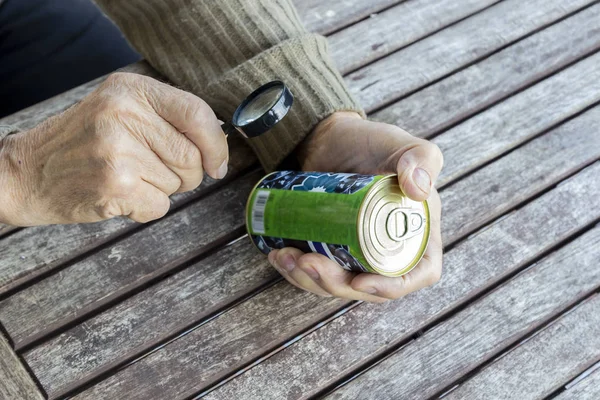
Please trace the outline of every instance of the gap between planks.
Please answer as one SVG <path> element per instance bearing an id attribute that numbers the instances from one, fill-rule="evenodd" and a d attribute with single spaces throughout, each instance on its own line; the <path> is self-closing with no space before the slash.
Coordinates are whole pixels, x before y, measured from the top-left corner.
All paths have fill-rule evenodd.
<path id="1" fill-rule="evenodd" d="M 584 232 L 495 288 L 441 322 L 427 330 L 412 346 L 391 352 L 344 383 L 352 386 L 337 392 L 333 390 L 341 388 L 341 384 L 328 392 L 333 397 L 364 397 L 367 392 L 376 395 L 384 389 L 387 394 L 395 393 L 394 397 L 425 398 L 434 399 L 453 390 L 470 377 L 498 360 L 577 307 L 595 294 L 600 286 L 600 275 L 596 269 L 590 268 L 600 251 L 600 225 L 597 225 Z M 430 365 L 427 377 L 411 379 L 412 374 L 419 374 L 419 368 L 423 365 Z M 562 264 L 569 259 L 566 268 L 571 268 L 571 279 L 565 279 L 562 268 L 558 268 L 558 264 Z M 381 389 L 368 387 L 375 381 L 381 381 Z M 484 353 L 475 354 L 478 345 Z M 473 358 L 463 359 L 466 353 Z M 445 387 L 440 388 L 440 382 L 445 382 Z M 390 375 L 398 376 L 395 381 Z M 468 369 L 475 365 L 475 369 Z"/>
<path id="2" fill-rule="evenodd" d="M 311 357 L 311 354 L 313 354 L 313 349 L 318 348 L 323 344 L 319 344 L 322 342 L 315 342 L 315 340 L 320 340 L 318 337 L 323 337 L 326 331 L 333 332 L 330 324 L 322 329 L 316 333 L 318 338 L 312 337 L 309 342 L 306 342 L 307 339 L 305 339 L 299 343 L 294 350 L 294 354 L 298 355 L 302 354 L 306 357 L 306 360 L 311 359 L 319 365 L 318 358 L 320 357 Z M 377 310 L 376 308 L 364 305 L 366 307 L 363 311 L 363 306 L 353 309 L 352 315 L 346 314 L 343 318 L 347 321 L 343 324 L 350 326 L 354 324 L 358 324 L 360 326 L 372 323 L 371 319 L 376 317 L 366 317 L 371 313 L 381 314 L 382 311 Z M 578 182 L 577 184 L 581 183 L 582 176 L 591 176 L 592 172 L 600 168 L 599 163 L 593 167 L 588 168 L 583 175 L 570 179 L 568 186 L 563 185 L 558 187 L 556 190 L 544 196 L 535 202 L 529 204 L 525 207 L 521 210 L 530 210 L 535 209 L 534 204 L 537 208 L 537 204 L 543 199 L 544 204 L 551 200 L 547 200 L 558 194 L 563 192 L 574 184 L 576 184 L 572 182 Z M 259 384 L 260 381 L 267 376 L 274 376 L 269 374 L 274 372 L 270 366 L 277 369 L 280 379 L 282 373 L 287 370 L 283 363 L 279 366 L 274 366 L 273 363 L 269 363 L 269 367 L 266 371 L 265 362 L 250 372 L 254 378 L 250 378 L 247 373 L 245 376 L 246 377 L 245 382 L 247 382 L 247 379 L 254 379 L 254 384 Z M 492 232 L 498 229 L 493 226 L 506 226 L 512 222 L 509 222 L 513 220 L 523 213 L 519 210 L 511 215 L 510 217 L 502 220 L 502 221 L 487 229 L 483 229 L 480 236 L 476 236 L 477 240 L 483 240 L 483 238 L 493 234 L 496 234 Z M 233 388 L 242 388 L 241 383 L 238 382 L 238 385 L 230 386 L 231 391 L 221 391 L 219 395 L 224 396 L 235 394 L 239 395 L 242 393 Z M 278 358 L 279 361 L 289 360 L 289 362 L 296 362 L 300 361 L 296 358 L 288 358 L 292 356 L 290 356 L 286 359 L 282 359 L 283 355 L 279 355 L 271 358 L 271 362 L 274 358 Z M 409 298 L 414 299 L 416 298 L 423 299 L 425 295 L 424 293 L 418 293 L 410 296 Z M 324 378 L 329 374 L 325 370 L 321 370 L 318 372 L 314 372 L 316 373 Z M 400 306 L 404 302 L 400 302 L 387 307 L 385 308 L 396 308 Z M 257 377 L 256 373 L 256 369 L 262 369 L 260 376 L 260 380 L 256 381 Z M 406 315 L 398 310 L 394 311 L 403 315 L 402 319 L 403 318 L 412 318 L 412 316 Z M 456 276 L 450 276 L 446 274 L 446 279 L 451 279 L 453 280 L 460 279 Z M 597 223 L 597 217 L 595 219 L 585 224 L 586 229 L 591 223 Z M 404 308 L 409 309 L 409 305 L 413 308 L 415 305 L 413 300 L 409 302 L 411 303 Z M 437 293 L 441 290 L 438 284 L 438 288 L 435 287 L 431 290 Z M 542 252 L 550 251 L 554 249 L 554 245 L 549 249 L 545 248 Z M 567 238 L 580 231 L 579 227 L 576 231 L 571 234 L 567 235 Z M 390 312 L 385 315 L 391 316 L 396 315 L 390 311 Z M 533 260 L 526 261 L 528 263 L 534 260 L 540 255 L 536 255 Z M 401 325 L 409 324 L 405 320 Z M 247 386 L 243 386 L 246 390 L 251 388 Z M 558 237 L 555 239 L 561 241 L 566 238 L 559 239 Z M 389 322 L 394 324 L 399 321 L 393 321 Z M 296 381 L 295 386 L 300 382 Z M 313 385 L 317 384 L 316 382 L 312 382 Z M 457 254 L 455 248 L 454 254 Z M 336 325 L 336 322 L 334 321 L 333 325 Z M 343 325 L 337 324 L 338 327 Z M 284 390 L 284 388 L 282 387 L 279 389 Z M 409 301 L 407 297 L 405 301 Z M 269 386 L 273 387 L 273 383 Z M 366 323 L 364 319 L 368 320 Z M 519 233 L 523 235 L 523 232 Z M 282 394 L 282 392 L 276 392 Z M 302 366 L 297 366 L 300 368 Z M 309 354 L 305 353 L 309 352 Z"/>
<path id="3" fill-rule="evenodd" d="M 99 78 L 91 82 L 69 91 L 65 94 L 49 100 L 7 117 L 3 119 L 3 123 L 16 124 L 24 128 L 29 128 L 44 119 L 67 108 L 82 97 L 90 93 L 105 78 Z M 17 282 L 0 289 L 0 296 L 7 297 L 10 293 L 14 293 L 30 284 L 37 282 L 45 277 L 57 272 L 61 269 L 61 265 L 70 261 L 74 258 L 81 259 L 91 254 L 85 251 L 81 254 L 81 249 L 88 250 L 93 250 L 95 245 L 102 245 L 107 236 L 103 232 L 95 234 L 102 236 L 104 240 L 98 240 L 86 246 L 78 246 L 77 251 L 72 251 L 68 256 L 46 262 L 41 271 L 36 271 L 25 276 Z M 160 78 L 158 74 L 148 66 L 144 61 L 125 68 L 128 72 L 142 73 L 153 77 Z M 37 230 L 47 231 L 48 235 L 55 238 L 61 236 L 50 231 L 62 229 L 54 227 L 45 229 L 35 228 L 29 230 L 32 234 L 36 234 Z M 129 235 L 119 236 L 120 233 L 126 233 L 128 228 L 111 233 L 113 241 L 118 237 L 126 237 Z M 419 2 L 427 6 L 427 0 L 418 0 L 410 3 L 415 3 L 417 8 L 422 6 Z M 461 18 L 468 10 L 453 17 L 448 17 L 450 22 L 455 18 Z M 385 9 L 394 10 L 398 2 L 394 2 Z M 365 26 L 372 27 L 374 22 L 368 22 Z M 20 270 L 22 271 L 23 263 L 19 263 Z M 477 5 L 470 5 L 474 10 Z M 64 240 L 68 244 L 71 240 Z M 29 277 L 33 280 L 28 283 Z M 57 266 L 57 271 L 52 269 Z M 418 36 L 413 39 L 418 40 Z M 107 227 L 111 223 L 106 223 Z M 371 7 L 376 6 L 372 3 Z"/>
<path id="4" fill-rule="evenodd" d="M 50 269 L 49 267 L 48 269 Z M 58 261 L 58 260 L 57 259 L 57 261 Z"/>
<path id="5" fill-rule="evenodd" d="M 543 93 L 549 90 L 558 95 L 555 98 L 570 100 L 570 96 L 560 96 L 560 91 L 557 91 L 556 86 L 554 83 L 555 80 L 559 82 L 564 81 L 569 82 L 571 75 L 580 73 L 585 75 L 589 75 L 591 80 L 595 82 L 593 72 L 590 76 L 589 68 L 594 66 L 596 59 L 600 56 L 596 56 L 595 58 L 583 61 L 573 68 L 566 76 L 566 78 L 563 78 L 564 73 L 555 76 L 551 78 L 541 86 L 544 89 L 541 91 L 536 88 L 538 87 L 530 89 L 533 97 L 539 96 L 539 92 Z M 522 129 L 516 130 L 515 128 L 515 133 L 511 136 L 521 136 L 523 141 L 532 136 L 532 133 L 526 133 L 527 131 Z M 461 130 L 454 130 L 454 136 L 464 136 L 465 132 L 468 135 L 472 134 L 471 130 L 468 124 L 466 128 Z M 543 102 L 539 105 L 540 111 L 550 109 L 549 105 Z M 450 166 L 450 170 L 458 171 L 454 173 L 450 173 L 450 175 L 456 175 L 461 169 L 460 165 L 454 167 Z M 553 122 L 552 117 L 542 125 L 540 125 L 540 129 L 544 129 L 549 123 Z M 502 126 L 498 132 L 503 135 L 506 130 L 506 126 Z M 578 96 L 580 98 L 587 92 L 577 90 Z M 464 150 L 460 148 L 454 150 L 455 153 L 462 153 Z M 443 173 L 440 181 L 443 183 L 446 181 Z M 553 115 L 552 113 L 548 114 L 546 111 L 546 115 L 544 118 L 548 119 L 548 115 Z M 452 142 L 456 143 L 458 141 L 451 140 L 447 140 L 447 142 Z M 511 144 L 511 146 L 518 145 L 518 142 Z M 533 136 L 539 134 L 534 131 L 533 130 Z M 499 154 L 504 154 L 508 150 L 505 150 Z M 478 138 L 481 140 L 490 141 L 487 139 Z M 528 91 L 527 93 L 523 93 L 523 97 L 530 92 Z M 494 108 L 489 111 L 495 113 Z M 486 115 L 482 113 L 481 117 L 486 117 Z M 472 132 L 477 132 L 480 130 L 475 130 Z M 568 85 L 566 86 L 570 87 L 573 85 Z M 581 106 L 585 106 L 584 102 Z M 588 91 L 593 93 L 593 90 Z M 533 127 L 529 126 L 530 130 Z M 489 129 L 490 133 L 493 130 Z M 577 109 L 573 111 L 577 112 Z M 454 143 L 453 146 L 457 146 Z M 520 125 L 517 125 L 518 128 Z M 464 170 L 463 166 L 462 170 Z"/>

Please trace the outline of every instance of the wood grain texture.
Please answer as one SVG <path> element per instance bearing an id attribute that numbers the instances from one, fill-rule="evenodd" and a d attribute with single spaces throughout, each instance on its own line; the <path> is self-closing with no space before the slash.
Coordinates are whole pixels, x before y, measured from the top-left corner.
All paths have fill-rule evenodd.
<path id="1" fill-rule="evenodd" d="M 596 368 L 594 371 L 573 386 L 562 392 L 554 399 L 558 400 L 597 400 L 600 396 L 600 368 Z"/>
<path id="2" fill-rule="evenodd" d="M 450 0 L 414 0 L 407 1 L 351 26 L 328 37 L 333 59 L 342 73 L 347 73 L 412 43 L 442 28 L 479 11 L 499 1 L 497 0 L 470 0 L 458 2 Z"/>
<path id="3" fill-rule="evenodd" d="M 405 0 L 372 0 L 368 1 L 358 0 L 347 0 L 332 2 L 317 0 L 293 0 L 295 6 L 299 14 L 302 21 L 309 31 L 317 32 L 322 34 L 326 34 L 342 28 L 362 19 L 370 15 L 395 4 L 400 3 Z"/>
<path id="4" fill-rule="evenodd" d="M 433 140 L 440 148 L 444 154 L 445 163 L 437 184 L 442 185 L 453 180 L 549 128 L 600 100 L 600 53 L 596 53 L 557 74 L 473 117 L 440 135 Z"/>
<path id="5" fill-rule="evenodd" d="M 126 218 L 116 218 L 91 224 L 57 225 L 30 227 L 15 233 L 1 241 L 0 252 L 0 295 L 42 274 L 46 273 L 60 265 L 114 238 L 141 226 Z M 230 148 L 230 157 L 228 177 L 223 182 L 229 182 L 243 171 L 257 162 L 256 158 L 253 153 L 239 137 L 230 136 L 228 140 Z M 182 205 L 211 192 L 214 187 L 223 183 L 206 176 L 200 187 L 192 191 L 171 196 L 172 211 Z"/>
<path id="6" fill-rule="evenodd" d="M 573 304 L 577 303 L 600 287 L 600 269 L 596 267 L 600 255 L 600 227 L 596 227 L 566 246 L 547 257 L 482 299 L 438 325 L 376 366 L 329 395 L 327 399 L 375 399 L 390 398 L 427 399 L 450 386 L 459 378 L 524 336 L 534 331 L 541 325 Z M 575 370 L 568 362 L 569 356 L 564 361 L 546 359 L 547 369 L 539 367 L 539 362 L 531 362 L 521 359 L 521 363 L 509 363 L 511 368 L 503 368 L 515 353 L 522 352 L 519 348 L 508 353 L 506 357 L 491 365 L 464 385 L 448 395 L 446 399 L 539 399 L 549 394 L 543 390 L 554 389 L 565 381 L 558 371 Z M 583 338 L 600 333 L 599 327 L 590 329 L 592 321 L 584 323 L 582 319 L 581 342 L 577 335 L 572 336 L 572 359 L 584 354 L 578 354 L 581 346 L 592 345 Z M 583 364 L 591 358 L 580 357 Z M 600 353 L 600 344 L 592 353 Z M 528 348 L 531 342 L 527 342 L 520 347 Z M 495 390 L 498 386 L 508 391 Z M 557 372 L 548 374 L 550 368 Z"/>
<path id="7" fill-rule="evenodd" d="M 132 400 L 154 398 L 182 398 L 194 394 L 197 388 L 205 386 L 221 378 L 233 367 L 250 361 L 265 348 L 273 347 L 291 338 L 305 326 L 315 324 L 327 316 L 329 310 L 344 304 L 344 300 L 333 298 L 323 298 L 292 287 L 286 282 L 281 282 L 232 309 L 211 322 L 202 326 L 185 336 L 185 344 L 179 340 L 176 352 L 160 350 L 137 362 L 124 370 L 128 373 L 115 379 L 114 375 L 107 380 L 74 398 L 79 399 L 103 399 L 126 398 Z M 33 354 L 26 354 L 28 361 L 40 375 L 43 383 L 49 371 L 45 369 L 39 369 L 39 360 L 32 358 Z M 51 360 L 43 351 L 36 348 L 35 355 L 41 360 Z M 153 367 L 147 368 L 136 368 L 151 356 Z M 55 367 L 54 375 L 60 375 L 64 367 L 64 363 Z M 253 329 L 258 321 L 262 328 L 259 332 Z M 289 318 L 283 324 L 280 317 L 283 313 Z"/>
<path id="8" fill-rule="evenodd" d="M 600 140 L 594 127 L 600 122 L 600 108 L 599 106 L 555 130 L 535 140 L 442 192 L 442 202 L 451 210 L 446 215 L 442 232 L 446 243 L 453 241 L 478 227 L 524 199 L 558 181 L 566 175 L 600 157 Z M 124 303 L 66 332 L 57 339 L 44 344 L 41 348 L 61 348 L 60 354 L 54 355 L 53 362 L 60 363 L 67 359 L 77 367 L 69 380 L 78 381 L 92 377 L 143 348 L 149 348 L 158 340 L 180 329 L 182 325 L 198 319 L 192 311 L 206 300 L 203 296 L 180 299 L 181 313 L 176 310 L 162 314 L 155 310 L 163 310 L 163 302 L 171 304 L 168 293 L 174 296 L 179 285 L 187 293 L 188 272 L 159 285 L 128 300 Z M 6 326 L 17 329 L 23 329 L 21 298 L 15 297 L 18 301 L 13 301 L 0 309 L 0 315 Z M 251 258 L 256 255 L 249 246 L 240 250 L 238 256 L 248 260 L 247 273 L 264 268 L 264 258 Z M 27 336 L 31 332 L 10 330 L 16 342 L 28 341 Z M 97 332 L 118 332 L 122 326 L 129 326 L 131 335 L 104 335 Z M 219 270 L 220 280 L 234 279 L 232 284 L 238 284 L 234 277 L 229 276 L 228 269 Z M 239 290 L 248 291 L 268 281 L 253 282 L 249 280 L 248 287 Z M 88 362 L 87 358 L 78 359 L 75 354 L 94 354 L 93 362 Z M 154 317 L 144 321 L 143 315 L 161 315 L 161 323 L 157 324 Z M 220 265 L 224 263 L 222 258 L 217 262 L 207 260 L 200 265 Z M 506 177 L 500 186 L 497 180 L 500 175 Z M 35 313 L 27 317 L 33 320 L 39 320 Z M 202 284 L 198 290 L 210 292 Z M 154 296 L 155 291 L 160 291 L 162 296 Z M 39 323 L 34 326 L 38 329 L 44 328 Z M 46 314 L 46 309 L 37 310 Z M 182 318 L 187 314 L 191 318 Z"/>
<path id="9" fill-rule="evenodd" d="M 18 292 L 0 303 L 0 318 L 17 349 L 46 333 L 88 313 L 115 298 L 170 270 L 179 264 L 209 250 L 233 231 L 243 227 L 246 200 L 251 189 L 260 177 L 260 173 L 252 173 L 241 178 L 162 220 L 68 267 L 36 284 Z M 4 312 L 9 313 L 14 317 L 6 318 Z M 22 317 L 17 319 L 13 318 L 18 314 Z"/>
<path id="10" fill-rule="evenodd" d="M 0 332 L 0 399 L 11 400 L 43 400 L 44 396 L 42 395 L 32 379 L 2 334 Z"/>
<path id="11" fill-rule="evenodd" d="M 445 258 L 446 272 L 441 282 L 435 286 L 413 294 L 401 300 L 383 305 L 362 304 L 263 362 L 215 391 L 213 398 L 299 398 L 312 395 L 322 387 L 393 343 L 399 341 L 466 298 L 475 294 L 581 227 L 600 217 L 600 209 L 593 212 L 583 207 L 600 194 L 600 182 L 589 182 L 600 170 L 600 164 L 596 164 L 560 186 L 465 241 L 448 253 Z M 108 398 L 149 395 L 157 390 L 169 397 L 201 390 L 224 373 L 220 368 L 228 370 L 238 368 L 245 362 L 270 350 L 273 344 L 287 340 L 286 336 L 273 338 L 273 330 L 283 330 L 289 335 L 309 327 L 298 323 L 299 318 L 312 323 L 313 308 L 317 307 L 309 295 L 287 286 L 286 300 L 295 305 L 292 309 L 279 304 L 280 295 L 264 292 L 275 309 L 270 309 L 266 318 L 255 297 L 227 313 L 231 318 L 214 320 L 204 328 L 224 332 L 244 332 L 244 339 L 222 335 L 205 342 L 203 332 L 198 330 L 180 338 L 157 352 L 120 371 L 82 394 L 81 398 Z M 320 313 L 332 313 L 348 303 L 331 303 L 331 299 L 321 299 L 318 303 Z M 210 350 L 214 357 L 197 359 L 197 354 Z M 241 361 L 234 348 L 244 348 L 244 357 Z"/>
<path id="12" fill-rule="evenodd" d="M 443 243 L 452 243 L 493 219 L 501 215 L 517 204 L 529 198 L 593 161 L 600 159 L 600 136 L 597 128 L 600 124 L 600 105 L 592 109 L 519 148 L 443 190 L 441 194 L 442 202 L 446 207 L 452 207 L 452 211 L 445 212 L 442 229 Z"/>
<path id="13" fill-rule="evenodd" d="M 280 275 L 269 266 L 265 257 L 255 249 L 247 237 L 224 249 L 132 297 L 103 313 L 46 342 L 26 355 L 42 372 L 43 382 L 49 386 L 52 398 L 130 358 L 134 358 L 168 336 L 188 328 L 190 324 L 205 318 L 228 304 L 257 290 L 260 286 L 276 280 Z"/>
<path id="14" fill-rule="evenodd" d="M 600 296 L 596 295 L 556 321 L 526 342 L 517 347 L 464 383 L 448 395 L 449 400 L 466 399 L 515 399 L 530 400 L 543 398 L 549 395 L 565 383 L 576 376 L 600 358 Z M 588 268 L 597 270 L 597 256 L 595 265 Z M 582 252 L 588 251 L 581 248 Z M 562 265 L 567 265 L 568 260 Z"/>
<path id="15" fill-rule="evenodd" d="M 600 5 L 595 5 L 512 45 L 482 61 L 452 75 L 370 116 L 373 120 L 395 124 L 420 137 L 428 137 L 470 116 L 539 79 L 549 75 L 580 57 L 600 49 Z"/>
<path id="16" fill-rule="evenodd" d="M 600 217 L 600 209 L 588 207 L 600 193 L 600 181 L 596 179 L 600 171 L 600 163 L 595 163 L 549 192 L 476 233 L 445 254 L 443 278 L 436 285 L 409 295 L 399 300 L 381 305 L 361 304 L 292 345 L 272 356 L 247 372 L 227 383 L 208 395 L 206 399 L 282 399 L 307 398 L 351 372 L 395 344 L 403 341 L 435 319 L 483 290 L 580 229 Z M 150 356 L 100 384 L 95 393 L 110 389 L 111 393 L 118 393 L 118 384 L 146 371 L 166 370 L 174 366 L 156 361 Z M 193 337 L 184 337 L 163 349 L 162 360 L 166 359 L 171 352 L 180 352 Z M 281 315 L 283 323 L 292 316 Z"/>
<path id="17" fill-rule="evenodd" d="M 559 0 L 534 0 L 524 3 L 518 0 L 506 0 L 397 52 L 349 75 L 346 81 L 351 90 L 366 110 L 370 112 L 454 71 L 488 55 L 506 45 L 591 3 L 589 0 L 575 0 L 567 2 Z"/>

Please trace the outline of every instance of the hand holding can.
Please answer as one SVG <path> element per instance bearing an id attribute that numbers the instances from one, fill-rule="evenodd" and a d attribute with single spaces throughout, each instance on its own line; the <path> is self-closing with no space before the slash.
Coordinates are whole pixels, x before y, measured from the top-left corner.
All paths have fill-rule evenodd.
<path id="1" fill-rule="evenodd" d="M 364 120 L 357 113 L 339 112 L 322 121 L 299 149 L 298 154 L 302 170 L 343 172 L 352 171 L 360 174 L 379 175 L 396 174 L 398 183 L 404 195 L 417 202 L 427 200 L 430 216 L 430 239 L 422 259 L 411 271 L 401 276 L 391 277 L 377 274 L 348 271 L 326 257 L 316 253 L 307 253 L 291 247 L 269 253 L 269 261 L 290 283 L 303 289 L 321 295 L 373 302 L 381 302 L 402 297 L 412 292 L 436 283 L 441 278 L 442 262 L 442 247 L 440 223 L 441 203 L 434 184 L 443 164 L 442 154 L 436 146 L 430 142 L 413 136 L 393 125 Z"/>

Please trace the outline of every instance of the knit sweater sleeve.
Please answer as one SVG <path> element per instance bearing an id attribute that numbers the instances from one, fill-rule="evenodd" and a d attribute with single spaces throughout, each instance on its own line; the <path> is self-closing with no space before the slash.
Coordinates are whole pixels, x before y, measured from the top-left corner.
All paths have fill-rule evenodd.
<path id="1" fill-rule="evenodd" d="M 317 123 L 335 111 L 349 110 L 363 113 L 361 107 L 352 97 L 329 56 L 325 37 L 306 32 L 290 0 L 94 0 L 120 28 L 126 37 L 151 65 L 177 85 L 200 96 L 223 118 L 231 118 L 236 106 L 254 89 L 269 81 L 279 79 L 287 84 L 296 98 L 291 112 L 270 133 L 248 140 L 266 170 L 273 170 L 304 139 Z"/>

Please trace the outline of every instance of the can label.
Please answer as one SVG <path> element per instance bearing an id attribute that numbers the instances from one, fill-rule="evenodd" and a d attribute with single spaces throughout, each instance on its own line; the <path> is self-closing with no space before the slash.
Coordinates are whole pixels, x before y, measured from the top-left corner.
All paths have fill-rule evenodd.
<path id="1" fill-rule="evenodd" d="M 272 250 L 287 247 L 294 247 L 306 252 L 319 253 L 337 263 L 347 270 L 365 272 L 370 271 L 360 249 L 357 236 L 357 225 L 359 210 L 365 195 L 371 186 L 383 176 L 378 176 L 343 173 L 326 173 L 281 171 L 270 174 L 259 183 L 250 197 L 247 220 L 250 237 L 260 251 L 267 254 Z"/>

